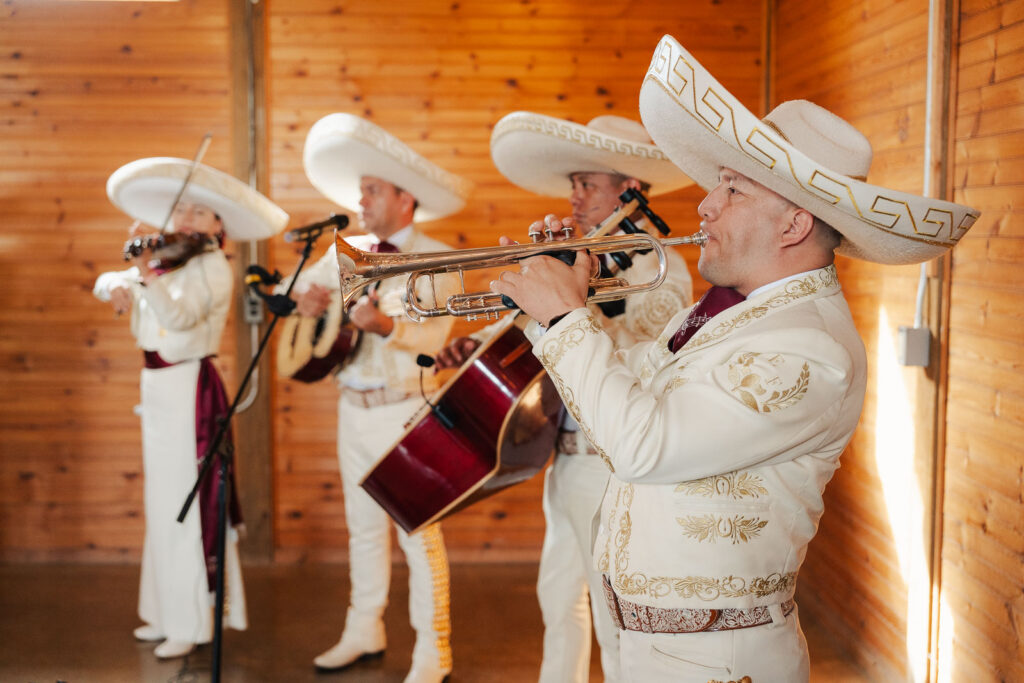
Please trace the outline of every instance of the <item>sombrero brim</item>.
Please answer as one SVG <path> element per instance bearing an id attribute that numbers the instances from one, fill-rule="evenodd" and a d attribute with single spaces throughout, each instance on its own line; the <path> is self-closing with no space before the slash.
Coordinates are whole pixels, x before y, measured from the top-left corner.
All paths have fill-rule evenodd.
<path id="1" fill-rule="evenodd" d="M 303 160 L 306 174 L 312 185 L 328 199 L 353 212 L 359 212 L 360 180 L 364 175 L 380 178 L 409 192 L 419 202 L 414 218 L 419 222 L 434 220 L 454 214 L 463 208 L 472 188 L 470 182 L 439 167 L 375 124 L 350 114 L 338 113 L 326 116 L 315 123 L 306 138 Z"/>
<path id="2" fill-rule="evenodd" d="M 931 260 L 955 245 L 981 214 L 977 210 L 951 202 L 923 197 L 873 185 L 828 169 L 797 150 L 780 134 L 749 111 L 704 69 L 700 63 L 671 36 L 664 36 L 657 47 L 640 92 L 640 114 L 646 128 L 660 149 L 698 184 L 708 190 L 717 185 L 720 168 L 730 168 L 762 184 L 804 208 L 839 231 L 844 236 L 837 253 L 883 264 L 909 264 Z"/>
<path id="3" fill-rule="evenodd" d="M 491 155 L 496 167 L 510 182 L 536 194 L 555 197 L 568 197 L 571 193 L 570 174 L 580 172 L 614 173 L 639 179 L 650 184 L 650 196 L 662 194 L 690 185 L 692 181 L 656 146 L 615 136 L 569 121 L 531 112 L 514 112 L 505 116 L 496 124 L 491 137 Z"/>
<path id="4" fill-rule="evenodd" d="M 263 195 L 237 179 L 213 168 L 200 164 L 196 168 L 180 201 L 205 205 L 220 215 L 227 236 L 234 240 L 259 240 L 274 236 L 287 226 L 289 215 Z M 190 160 L 166 157 L 156 157 L 137 160 L 118 168 L 107 181 L 107 194 L 112 203 L 131 217 L 155 227 L 163 227 L 172 209 L 172 203 L 180 191 L 192 165 Z"/>

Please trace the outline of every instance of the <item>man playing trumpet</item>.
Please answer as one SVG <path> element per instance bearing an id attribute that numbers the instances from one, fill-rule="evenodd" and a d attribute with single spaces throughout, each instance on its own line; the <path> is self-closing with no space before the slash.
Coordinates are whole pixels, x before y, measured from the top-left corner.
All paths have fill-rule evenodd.
<path id="1" fill-rule="evenodd" d="M 619 681 L 618 633 L 603 603 L 601 578 L 591 565 L 591 527 L 610 473 L 569 414 L 560 427 L 555 460 L 546 473 L 543 501 L 546 529 L 536 586 L 545 628 L 540 682 L 544 683 L 579 683 L 589 680 L 591 614 L 606 682 Z M 491 138 L 492 159 L 503 175 L 518 186 L 541 195 L 568 197 L 576 225 L 584 236 L 621 206 L 620 195 L 629 188 L 647 195 L 660 195 L 689 184 L 689 180 L 654 146 L 640 122 L 616 116 L 601 116 L 584 125 L 528 112 L 514 112 L 497 122 Z M 666 320 L 691 304 L 692 284 L 685 262 L 674 250 L 667 249 L 668 274 L 662 287 L 629 296 L 611 318 L 596 304 L 588 308 L 616 343 L 625 346 L 656 336 Z M 456 340 L 437 355 L 439 367 L 457 366 L 467 359 L 489 330 Z M 633 254 L 632 265 L 616 274 L 632 283 L 650 281 L 658 270 L 656 254 Z"/>
<path id="2" fill-rule="evenodd" d="M 700 273 L 715 286 L 692 310 L 673 317 L 657 339 L 620 351 L 584 304 L 593 259 L 581 253 L 571 267 L 544 256 L 524 261 L 520 273 L 506 273 L 491 289 L 512 297 L 530 316 L 550 323 L 533 348 L 579 424 L 613 471 L 603 502 L 593 560 L 603 576 L 608 608 L 619 629 L 622 671 L 625 681 L 697 683 L 712 681 L 808 681 L 809 662 L 793 598 L 797 574 L 823 509 L 822 494 L 858 421 L 866 385 L 866 355 L 840 288 L 833 260 L 835 253 L 882 263 L 914 263 L 934 258 L 953 245 L 978 216 L 967 207 L 866 184 L 872 153 L 869 141 L 845 121 L 808 101 L 785 102 L 759 121 L 670 36 L 659 45 L 640 94 L 640 113 L 653 139 L 671 160 L 709 192 L 698 208 L 708 240 L 699 260 Z M 929 216 L 949 218 L 938 234 L 925 236 L 918 229 Z"/>

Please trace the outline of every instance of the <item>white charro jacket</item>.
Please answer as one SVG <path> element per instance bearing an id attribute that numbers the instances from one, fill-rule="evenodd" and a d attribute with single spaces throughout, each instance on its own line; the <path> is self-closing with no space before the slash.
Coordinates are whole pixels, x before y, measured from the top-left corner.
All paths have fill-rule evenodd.
<path id="1" fill-rule="evenodd" d="M 102 301 L 110 301 L 110 291 L 117 287 L 126 287 L 132 294 L 131 331 L 141 349 L 158 352 L 165 361 L 172 363 L 201 358 L 217 353 L 231 304 L 233 287 L 233 271 L 221 249 L 215 249 L 193 257 L 181 266 L 157 277 L 146 286 L 141 285 L 138 267 L 103 273 L 97 279 L 92 293 Z"/>
<path id="2" fill-rule="evenodd" d="M 585 309 L 574 310 L 536 342 L 534 350 L 558 388 L 565 404 L 613 472 L 602 508 L 594 559 L 620 597 L 645 605 L 672 608 L 742 608 L 779 603 L 793 597 L 796 576 L 823 509 L 822 494 L 859 419 L 866 384 L 866 357 L 832 265 L 772 288 L 713 317 L 678 353 L 669 352 L 667 342 L 685 317 L 686 310 L 668 324 L 657 340 L 616 353 L 612 342 Z"/>
<path id="3" fill-rule="evenodd" d="M 417 323 L 406 316 L 401 299 L 406 290 L 407 276 L 384 279 L 377 290 L 380 310 L 393 318 L 395 325 L 391 334 L 386 337 L 367 333 L 362 334 L 355 354 L 336 377 L 339 385 L 359 389 L 386 387 L 399 391 L 418 394 L 421 367 L 416 364 L 416 355 L 423 353 L 432 356 L 444 345 L 455 321 L 451 316 L 434 317 Z M 335 247 L 333 243 L 324 255 L 310 267 L 300 273 L 296 287 L 298 292 L 314 283 L 337 292 L 341 288 Z M 449 246 L 413 228 L 398 247 L 402 253 L 451 250 Z M 454 276 L 446 275 L 435 278 L 438 299 L 442 302 L 459 287 Z M 346 238 L 347 243 L 367 252 L 377 239 L 368 235 Z M 417 291 L 423 304 L 429 304 L 433 301 L 428 278 L 420 278 Z M 424 390 L 429 392 L 437 387 L 437 378 L 431 370 L 423 373 Z"/>

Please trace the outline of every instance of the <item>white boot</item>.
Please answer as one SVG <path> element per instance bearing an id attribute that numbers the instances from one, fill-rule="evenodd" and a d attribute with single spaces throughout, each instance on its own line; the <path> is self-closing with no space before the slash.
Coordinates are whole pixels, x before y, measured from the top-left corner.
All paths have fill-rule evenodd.
<path id="1" fill-rule="evenodd" d="M 155 648 L 154 653 L 159 659 L 168 659 L 186 656 L 192 652 L 195 648 L 195 643 L 171 640 L 166 640 Z"/>
<path id="2" fill-rule="evenodd" d="M 335 671 L 351 665 L 359 660 L 381 656 L 386 646 L 386 638 L 383 621 L 378 617 L 362 615 L 349 608 L 347 613 L 345 625 L 340 641 L 331 648 L 314 658 L 315 667 L 321 671 Z"/>
<path id="3" fill-rule="evenodd" d="M 145 624 L 134 629 L 133 634 L 137 640 L 145 642 L 156 642 L 165 640 L 166 636 L 161 633 L 159 629 L 149 624 Z"/>
<path id="4" fill-rule="evenodd" d="M 432 665 L 428 665 L 414 664 L 402 683 L 444 683 L 447 679 L 449 672 L 440 670 Z"/>

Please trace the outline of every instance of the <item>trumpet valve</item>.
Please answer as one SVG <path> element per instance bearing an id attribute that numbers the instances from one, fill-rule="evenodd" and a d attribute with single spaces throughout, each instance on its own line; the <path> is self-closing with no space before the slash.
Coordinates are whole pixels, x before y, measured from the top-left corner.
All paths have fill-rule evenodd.
<path id="1" fill-rule="evenodd" d="M 528 235 L 533 243 L 538 243 L 541 239 L 541 231 L 531 226 L 529 230 Z"/>

